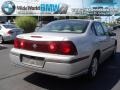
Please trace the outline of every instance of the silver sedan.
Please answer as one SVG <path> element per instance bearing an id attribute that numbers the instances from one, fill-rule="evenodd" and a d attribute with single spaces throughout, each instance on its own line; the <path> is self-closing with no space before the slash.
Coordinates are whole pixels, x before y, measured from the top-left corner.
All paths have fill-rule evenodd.
<path id="1" fill-rule="evenodd" d="M 58 20 L 49 23 L 36 32 L 27 34 L 20 35 L 19 34 L 15 40 L 14 47 L 15 48 L 12 48 L 10 55 L 11 61 L 16 65 L 27 68 L 30 70 L 41 73 L 59 77 L 64 78 L 71 78 L 82 74 L 87 73 L 89 77 L 93 78 L 96 76 L 99 64 L 101 63 L 109 57 L 115 54 L 117 45 L 117 41 L 111 37 L 116 35 L 113 33 L 111 33 L 103 23 L 91 20 Z"/>
<path id="2" fill-rule="evenodd" d="M 6 41 L 14 40 L 15 39 L 17 35 L 22 34 L 24 30 L 15 26 L 16 25 L 10 24 L 0 24 L 0 43 L 2 43 Z"/>

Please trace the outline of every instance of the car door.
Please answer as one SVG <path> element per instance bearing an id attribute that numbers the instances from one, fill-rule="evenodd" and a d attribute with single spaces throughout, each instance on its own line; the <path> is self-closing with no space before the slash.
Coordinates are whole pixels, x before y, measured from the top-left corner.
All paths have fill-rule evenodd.
<path id="1" fill-rule="evenodd" d="M 110 42 L 109 44 L 110 40 L 110 39 L 109 35 L 106 34 L 102 25 L 100 22 L 94 22 L 94 26 L 95 32 L 96 38 L 95 36 L 96 40 L 95 38 L 97 46 L 101 51 L 101 55 L 100 62 L 101 62 L 106 59 L 109 55 L 108 54 L 108 49 L 110 45 L 109 46 Z"/>
<path id="2" fill-rule="evenodd" d="M 2 35 L 3 34 L 1 25 L 0 27 L 0 35 Z"/>
<path id="3" fill-rule="evenodd" d="M 115 39 L 110 37 L 112 36 L 109 35 L 110 32 L 107 26 L 103 23 L 102 22 L 102 26 L 106 36 L 108 37 L 107 40 L 108 41 L 107 44 L 106 52 L 107 50 L 107 55 L 111 55 L 112 51 L 113 52 L 115 44 Z"/>

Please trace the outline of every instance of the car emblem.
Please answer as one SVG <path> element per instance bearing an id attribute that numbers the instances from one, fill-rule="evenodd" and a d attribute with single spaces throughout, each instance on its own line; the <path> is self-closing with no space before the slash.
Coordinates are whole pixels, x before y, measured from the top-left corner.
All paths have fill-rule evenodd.
<path id="1" fill-rule="evenodd" d="M 37 48 L 37 44 L 33 44 L 33 48 L 36 49 Z"/>
<path id="2" fill-rule="evenodd" d="M 9 15 L 13 14 L 16 8 L 15 4 L 11 1 L 5 1 L 2 6 L 3 7 L 1 7 L 4 14 Z"/>

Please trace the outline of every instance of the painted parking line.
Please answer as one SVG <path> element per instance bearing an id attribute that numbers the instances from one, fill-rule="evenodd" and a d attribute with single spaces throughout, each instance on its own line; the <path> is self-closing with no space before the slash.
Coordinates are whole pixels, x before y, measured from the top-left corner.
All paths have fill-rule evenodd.
<path id="1" fill-rule="evenodd" d="M 22 72 L 16 73 L 3 75 L 4 76 L 0 76 L 0 80 L 1 80 L 13 77 L 24 73 L 28 73 L 30 71 L 24 71 Z"/>

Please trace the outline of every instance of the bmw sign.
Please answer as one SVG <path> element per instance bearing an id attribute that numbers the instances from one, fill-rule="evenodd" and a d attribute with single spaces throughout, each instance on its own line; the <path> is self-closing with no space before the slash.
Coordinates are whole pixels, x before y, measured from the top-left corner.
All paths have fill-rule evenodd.
<path id="1" fill-rule="evenodd" d="M 15 8 L 16 8 L 14 3 L 11 1 L 5 1 L 2 6 L 1 8 L 2 8 L 3 13 L 7 15 L 11 15 L 15 10 Z"/>

